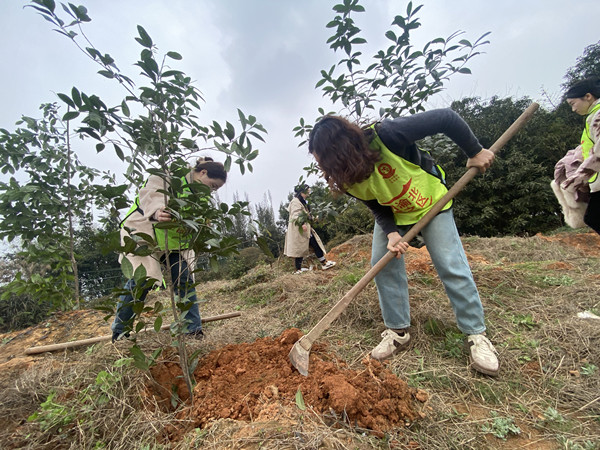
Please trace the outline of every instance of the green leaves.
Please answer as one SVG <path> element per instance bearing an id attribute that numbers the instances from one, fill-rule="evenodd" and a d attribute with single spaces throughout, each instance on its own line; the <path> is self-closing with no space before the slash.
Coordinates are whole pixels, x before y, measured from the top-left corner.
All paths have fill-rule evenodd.
<path id="1" fill-rule="evenodd" d="M 342 4 L 334 5 L 333 10 L 339 13 L 347 14 L 353 11 L 356 12 L 365 12 L 365 8 L 358 4 L 360 2 L 357 0 L 344 0 Z"/>
<path id="2" fill-rule="evenodd" d="M 133 277 L 133 266 L 129 260 L 126 257 L 122 259 L 121 265 L 121 269 L 125 279 L 132 279 Z"/>
<path id="3" fill-rule="evenodd" d="M 130 353 L 132 354 L 134 366 L 141 370 L 146 371 L 155 364 L 158 357 L 162 352 L 162 348 L 155 350 L 148 358 L 137 344 L 130 348 Z"/>
<path id="4" fill-rule="evenodd" d="M 171 51 L 169 52 L 165 55 L 175 60 L 181 60 L 182 58 L 182 57 L 179 53 Z"/>
<path id="5" fill-rule="evenodd" d="M 303 411 L 306 410 L 306 407 L 301 390 L 298 387 L 298 389 L 295 396 L 295 401 L 296 405 L 299 409 Z"/>
<path id="6" fill-rule="evenodd" d="M 57 96 L 70 107 L 74 108 L 76 107 L 74 102 L 71 99 L 71 98 L 64 94 L 58 93 Z"/>
<path id="7" fill-rule="evenodd" d="M 372 57 L 372 61 L 365 70 L 361 66 L 362 53 L 355 50 L 356 46 L 366 43 L 352 17 L 356 13 L 365 12 L 358 0 L 345 0 L 332 8 L 337 15 L 325 26 L 334 30 L 334 34 L 326 41 L 334 51 L 341 49 L 346 53 L 329 71 L 322 70 L 316 85 L 333 103 L 340 103 L 348 116 L 357 123 L 374 120 L 366 117 L 370 113 L 378 111 L 380 118 L 397 117 L 406 112 L 413 113 L 424 109 L 424 103 L 443 88 L 443 83 L 456 73 L 469 74 L 468 61 L 479 53 L 478 48 L 488 43 L 484 38 L 490 33 L 485 33 L 473 43 L 467 39 L 462 39 L 457 43 L 453 42 L 463 33 L 455 33 L 447 39 L 435 38 L 425 44 L 421 51 L 410 44 L 410 33 L 422 26 L 416 15 L 422 6 L 413 7 L 412 1 L 408 3 L 405 16 L 397 15 L 392 22 L 392 28 L 383 33 L 392 45 L 378 51 Z M 295 130 L 301 136 L 306 134 L 307 127 L 302 125 Z"/>
<path id="8" fill-rule="evenodd" d="M 108 70 L 99 70 L 97 73 L 109 79 L 114 78 L 114 73 Z"/>
<path id="9" fill-rule="evenodd" d="M 61 5 L 66 13 L 77 20 L 71 24 L 76 24 L 82 22 L 90 22 L 91 20 L 87 14 L 87 8 L 81 5 L 77 6 L 71 3 L 69 3 L 68 7 L 62 3 Z"/>
<path id="10" fill-rule="evenodd" d="M 74 261 L 70 246 L 74 229 L 77 223 L 91 218 L 93 208 L 105 201 L 96 199 L 97 187 L 95 180 L 99 172 L 82 164 L 69 146 L 68 131 L 64 122 L 75 118 L 80 113 L 70 110 L 60 118 L 57 104 L 46 104 L 41 106 L 44 116 L 40 119 L 25 117 L 17 124 L 22 126 L 11 133 L 5 130 L 0 136 L 0 166 L 3 172 L 19 172 L 18 178 L 12 178 L 6 183 L 0 183 L 0 235 L 10 240 L 19 239 L 22 254 L 21 259 L 26 264 L 37 269 L 30 275 L 20 277 L 13 287 L 26 290 L 32 298 L 51 304 L 57 309 L 70 308 L 77 296 Z M 59 98 L 68 104 L 77 105 L 75 101 L 62 93 Z"/>
<path id="11" fill-rule="evenodd" d="M 79 116 L 79 112 L 75 111 L 69 111 L 63 115 L 62 120 L 67 121 L 71 120 Z"/>
<path id="12" fill-rule="evenodd" d="M 49 10 L 51 12 L 53 12 L 55 8 L 55 4 L 54 0 L 32 0 L 32 4 L 33 3 L 43 6 Z"/>
<path id="13" fill-rule="evenodd" d="M 73 87 L 71 93 L 72 99 L 74 106 L 73 105 L 74 108 L 83 106 L 82 105 L 82 100 L 81 95 L 77 88 Z"/>
<path id="14" fill-rule="evenodd" d="M 252 165 L 248 162 L 253 160 L 259 155 L 259 151 L 253 148 L 252 137 L 264 142 L 264 137 L 261 135 L 267 133 L 264 127 L 258 123 L 256 118 L 252 115 L 246 116 L 242 111 L 238 109 L 238 116 L 243 130 L 238 134 L 233 124 L 227 121 L 224 126 L 214 120 L 210 127 L 212 133 L 208 135 L 214 138 L 213 143 L 218 150 L 228 155 L 224 163 L 226 171 L 229 171 L 232 163 L 238 164 L 241 173 L 244 174 L 246 169 L 252 172 Z M 235 159 L 231 156 L 238 155 Z"/>
<path id="15" fill-rule="evenodd" d="M 136 37 L 135 40 L 143 46 L 149 49 L 151 49 L 153 45 L 153 44 L 152 40 L 148 34 L 142 26 L 138 25 L 137 28 L 140 37 Z"/>

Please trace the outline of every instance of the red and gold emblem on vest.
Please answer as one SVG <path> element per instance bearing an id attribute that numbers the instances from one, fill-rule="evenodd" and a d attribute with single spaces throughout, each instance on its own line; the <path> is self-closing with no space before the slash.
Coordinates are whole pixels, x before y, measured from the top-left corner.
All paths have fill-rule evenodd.
<path id="1" fill-rule="evenodd" d="M 402 192 L 390 200 L 380 204 L 387 206 L 390 206 L 395 213 L 405 213 L 414 211 L 417 209 L 423 209 L 433 204 L 432 196 L 424 197 L 421 192 L 417 187 L 411 187 L 412 181 L 412 177 L 407 183 L 403 185 Z M 403 198 L 406 193 L 406 198 Z"/>
<path id="2" fill-rule="evenodd" d="M 385 179 L 391 178 L 395 173 L 395 169 L 393 169 L 390 165 L 386 163 L 382 163 L 377 166 L 378 171 L 382 176 Z"/>

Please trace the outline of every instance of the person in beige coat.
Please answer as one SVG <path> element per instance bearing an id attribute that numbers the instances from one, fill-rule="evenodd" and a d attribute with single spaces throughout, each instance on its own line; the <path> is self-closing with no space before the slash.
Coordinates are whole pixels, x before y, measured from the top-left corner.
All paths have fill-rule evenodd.
<path id="1" fill-rule="evenodd" d="M 308 256 L 311 248 L 314 252 L 321 265 L 322 270 L 326 270 L 336 265 L 335 261 L 327 261 L 325 257 L 326 250 L 320 238 L 310 224 L 311 215 L 309 206 L 306 199 L 310 193 L 310 188 L 305 184 L 301 184 L 295 188 L 295 195 L 288 207 L 289 217 L 288 226 L 285 238 L 284 249 L 284 255 L 294 258 L 295 268 L 294 274 L 299 274 L 309 269 L 302 268 L 302 264 L 304 257 Z"/>
<path id="2" fill-rule="evenodd" d="M 135 292 L 135 280 L 129 279 L 123 289 L 128 292 L 120 296 L 115 317 L 111 326 L 113 342 L 129 335 L 132 328 L 133 311 L 132 304 L 139 301 L 143 303 L 148 292 L 154 285 L 163 283 L 162 266 L 166 264 L 165 238 L 163 230 L 155 234 L 154 225 L 160 222 L 166 222 L 172 219 L 166 207 L 165 195 L 159 191 L 164 190 L 164 179 L 156 175 L 151 175 L 145 184 L 139 191 L 138 196 L 121 225 L 121 243 L 125 245 L 125 238 L 139 233 L 143 233 L 156 238 L 158 248 L 153 254 L 146 256 L 128 255 L 121 254 L 119 260 L 121 264 L 126 259 L 132 264 L 134 272 L 139 266 L 143 266 L 150 281 L 140 292 Z M 201 320 L 192 275 L 195 259 L 195 254 L 178 235 L 176 231 L 169 230 L 168 244 L 169 266 L 178 297 L 193 305 L 186 311 L 187 332 L 190 336 L 199 338 L 203 336 Z M 200 158 L 185 177 L 187 183 L 202 183 L 215 191 L 224 185 L 228 176 L 222 163 L 216 162 L 209 158 Z"/>

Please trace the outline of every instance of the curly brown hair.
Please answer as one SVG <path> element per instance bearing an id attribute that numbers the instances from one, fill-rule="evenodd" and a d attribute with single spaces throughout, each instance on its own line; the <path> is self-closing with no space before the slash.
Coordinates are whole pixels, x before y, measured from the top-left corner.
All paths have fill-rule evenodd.
<path id="1" fill-rule="evenodd" d="M 325 116 L 314 126 L 309 136 L 309 152 L 314 156 L 330 187 L 334 192 L 343 193 L 350 187 L 367 179 L 373 172 L 375 163 L 380 160 L 381 156 L 379 152 L 369 147 L 369 130 L 365 131 L 358 126 L 341 117 L 335 116 Z"/>

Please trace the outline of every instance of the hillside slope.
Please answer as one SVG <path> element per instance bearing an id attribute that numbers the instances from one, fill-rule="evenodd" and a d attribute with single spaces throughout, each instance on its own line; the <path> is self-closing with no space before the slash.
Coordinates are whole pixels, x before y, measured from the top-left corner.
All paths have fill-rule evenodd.
<path id="1" fill-rule="evenodd" d="M 600 319 L 578 317 L 586 311 L 600 315 L 600 240 L 595 233 L 566 233 L 526 238 L 465 238 L 464 245 L 487 312 L 488 334 L 499 352 L 502 373 L 495 379 L 472 372 L 462 350 L 463 338 L 456 328 L 451 308 L 425 249 L 411 249 L 405 257 L 410 275 L 413 342 L 410 349 L 382 366 L 366 358 L 383 330 L 374 283 L 364 290 L 312 348 L 309 378 L 301 377 L 285 358 L 300 329 L 306 332 L 369 270 L 369 236 L 359 236 L 331 250 L 329 258 L 339 262 L 335 269 L 293 275 L 289 259 L 258 268 L 239 280 L 206 283 L 198 288 L 203 317 L 239 310 L 241 317 L 206 324 L 207 339 L 188 343 L 189 350 L 199 352 L 193 408 L 174 408 L 178 397 L 185 399 L 186 392 L 167 333 L 146 332 L 137 336 L 137 343 L 147 354 L 162 346 L 165 350 L 149 373 L 134 368 L 129 357 L 130 340 L 31 356 L 23 354 L 27 348 L 109 334 L 109 325 L 97 311 L 76 311 L 58 314 L 38 326 L 0 336 L 0 401 L 4 413 L 0 421 L 0 448 L 141 448 L 144 444 L 168 448 L 516 448 L 596 448 L 600 438 Z M 148 302 L 163 300 L 161 293 L 154 293 Z M 25 420 L 37 411 L 36 420 Z"/>

